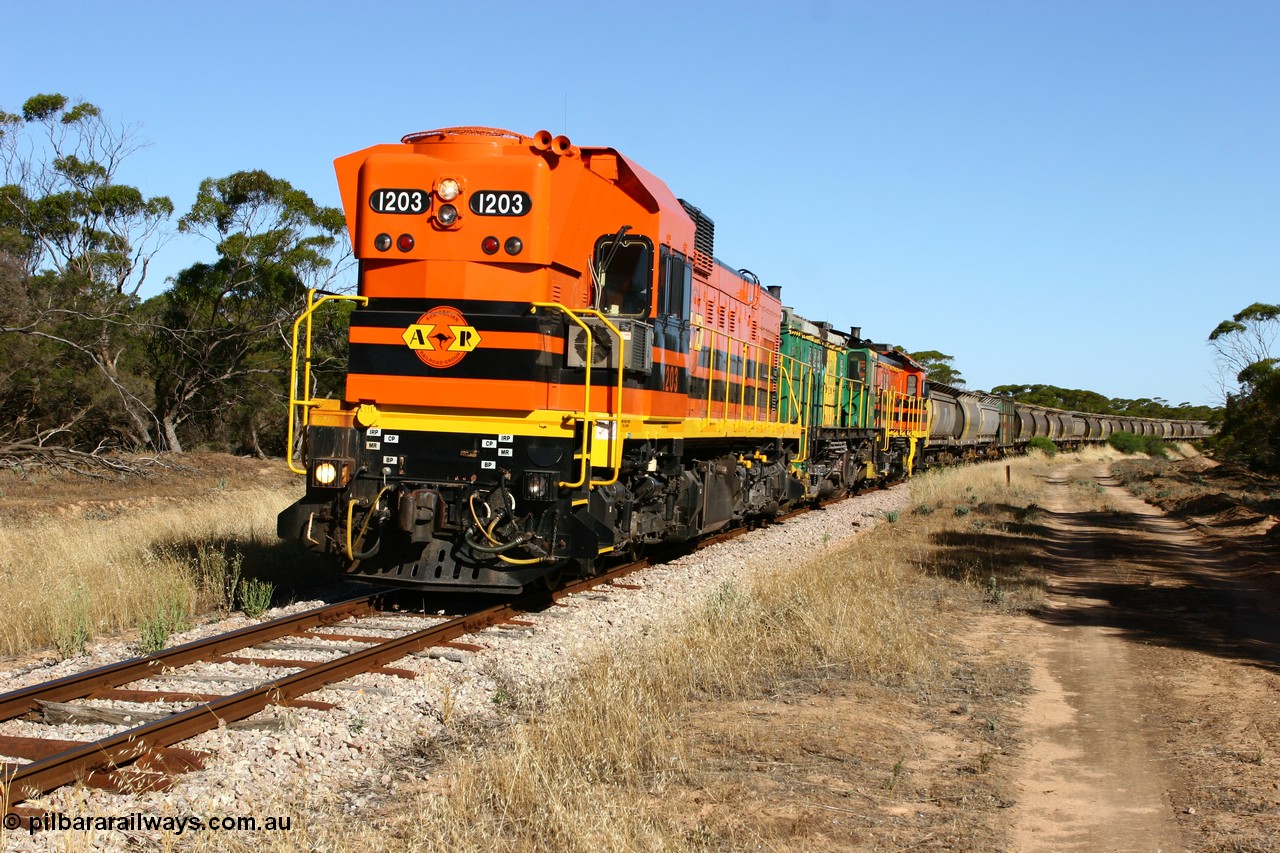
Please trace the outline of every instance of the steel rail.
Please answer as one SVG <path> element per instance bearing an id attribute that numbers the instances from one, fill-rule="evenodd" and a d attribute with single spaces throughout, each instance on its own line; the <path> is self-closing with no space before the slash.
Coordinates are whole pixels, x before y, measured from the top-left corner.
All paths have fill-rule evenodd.
<path id="1" fill-rule="evenodd" d="M 87 697 L 96 691 L 113 688 L 230 651 L 246 648 L 264 642 L 356 616 L 372 614 L 387 593 L 380 592 L 339 602 L 178 646 L 149 655 L 108 665 L 0 695 L 0 721 L 9 720 L 36 709 L 36 701 L 68 701 Z"/>
<path id="2" fill-rule="evenodd" d="M 0 790 L 11 805 L 78 780 L 95 771 L 117 769 L 153 751 L 169 747 L 226 723 L 244 719 L 273 704 L 281 704 L 334 683 L 382 666 L 404 656 L 513 619 L 518 615 L 570 594 L 603 584 L 648 565 L 647 561 L 638 561 L 594 577 L 576 581 L 557 591 L 530 594 L 375 645 L 223 697 L 194 706 L 164 718 L 21 765 L 5 765 L 0 774 Z M 170 650 L 196 656 L 192 660 L 202 660 L 234 635 L 242 648 L 246 629 Z M 338 606 L 371 606 L 375 595 L 298 615 L 315 617 L 331 615 Z M 60 684 L 66 679 L 20 691 L 20 700 L 34 706 L 35 698 L 45 699 L 51 693 L 38 690 Z M 64 688 L 80 696 L 93 692 L 85 686 L 98 680 L 81 678 L 78 684 Z M 115 674 L 138 671 L 117 665 L 103 668 Z M 152 664 L 152 658 L 124 664 Z M 257 633 L 255 642 L 262 642 L 261 633 Z"/>
<path id="3" fill-rule="evenodd" d="M 73 782 L 95 770 L 118 768 L 154 750 L 171 746 L 225 723 L 243 719 L 273 704 L 292 699 L 392 661 L 410 653 L 507 620 L 522 611 L 517 602 L 509 602 L 463 617 L 456 618 L 327 662 L 191 708 L 93 742 L 87 743 L 27 764 L 11 767 L 0 783 L 12 804 Z"/>

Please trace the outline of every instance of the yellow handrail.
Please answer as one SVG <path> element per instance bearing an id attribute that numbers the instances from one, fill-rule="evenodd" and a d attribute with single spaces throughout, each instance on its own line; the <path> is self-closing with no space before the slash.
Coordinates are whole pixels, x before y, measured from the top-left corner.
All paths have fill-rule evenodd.
<path id="1" fill-rule="evenodd" d="M 731 416 L 731 407 L 732 403 L 731 396 L 733 373 L 733 366 L 732 351 L 735 341 L 732 337 L 726 340 L 726 362 L 725 377 L 726 383 L 724 399 L 724 407 L 723 411 L 724 419 L 730 421 L 737 420 L 741 420 L 741 412 L 740 410 L 736 419 Z"/>
<path id="2" fill-rule="evenodd" d="M 586 342 L 583 411 L 577 419 L 582 423 L 583 435 L 580 474 L 576 482 L 559 482 L 558 486 L 572 489 L 611 485 L 617 482 L 620 476 L 622 454 L 621 421 L 624 375 L 627 347 L 620 330 L 600 311 L 588 308 L 572 309 L 560 303 L 548 302 L 534 302 L 532 311 L 536 312 L 540 308 L 554 309 L 562 312 L 586 333 Z M 599 414 L 592 412 L 590 405 L 592 360 L 594 341 L 593 329 L 583 321 L 582 316 L 594 317 L 602 322 L 616 338 L 618 345 L 617 380 L 614 413 L 610 415 L 606 413 Z M 594 426 L 599 421 L 614 423 L 613 437 L 614 441 L 610 450 L 610 465 L 614 470 L 609 480 L 597 480 L 589 478 L 591 450 L 594 438 Z"/>
<path id="3" fill-rule="evenodd" d="M 307 470 L 294 464 L 295 408 L 301 411 L 301 426 L 306 427 L 309 422 L 309 409 L 319 404 L 310 397 L 312 342 L 312 315 L 319 306 L 330 301 L 354 301 L 363 306 L 368 304 L 368 297 L 340 294 L 326 294 L 316 299 L 317 289 L 309 289 L 307 296 L 307 307 L 294 323 L 292 333 L 290 383 L 287 433 L 286 456 L 289 469 L 296 474 L 306 474 Z M 306 328 L 302 383 L 303 397 L 298 396 L 298 348 L 300 327 L 305 322 Z"/>
<path id="4" fill-rule="evenodd" d="M 776 357 L 780 354 L 761 346 L 760 351 L 765 355 L 763 385 L 761 381 L 761 375 L 757 374 L 756 382 L 757 399 L 762 388 L 764 392 L 763 411 L 763 419 L 766 424 L 780 422 L 781 411 L 775 413 L 773 406 L 773 383 Z"/>
<path id="5" fill-rule="evenodd" d="M 893 421 L 894 417 L 892 393 L 892 389 L 881 389 L 879 396 L 881 402 L 880 408 L 884 415 L 884 425 L 882 433 L 883 437 L 883 445 L 880 449 L 884 451 L 888 451 L 890 447 L 890 436 L 893 431 Z"/>
<path id="6" fill-rule="evenodd" d="M 700 354 L 705 351 L 709 361 L 705 368 L 707 387 L 702 398 L 698 398 L 706 407 L 700 419 L 709 424 L 713 419 L 712 403 L 723 402 L 722 421 L 736 421 L 739 425 L 762 421 L 768 424 L 783 424 L 781 410 L 773 407 L 773 394 L 784 390 L 781 382 L 775 390 L 773 381 L 775 369 L 787 373 L 783 361 L 799 361 L 765 345 L 719 331 L 707 325 L 694 322 L 690 324 L 693 352 L 698 354 L 694 364 L 694 371 L 703 371 Z M 732 368 L 732 347 L 738 345 L 741 362 L 738 375 L 741 385 L 738 400 L 739 410 L 736 417 L 731 417 L 730 409 L 732 396 L 729 386 L 734 375 Z M 746 413 L 745 390 L 749 381 L 756 394 L 753 413 L 748 418 Z M 717 345 L 722 339 L 725 343 L 726 363 L 724 371 L 719 371 L 716 362 Z M 712 386 L 717 375 L 724 376 L 726 388 L 722 396 L 715 394 Z M 755 362 L 755 371 L 749 375 L 745 364 L 749 359 Z M 762 370 L 768 373 L 761 383 Z M 765 395 L 763 401 L 759 398 L 762 391 Z"/>
<path id="7" fill-rule="evenodd" d="M 710 424 L 712 417 L 712 401 L 714 390 L 714 379 L 717 367 L 715 361 L 717 352 L 715 344 L 716 334 L 715 329 L 704 329 L 710 332 L 707 351 L 708 351 L 707 385 L 706 402 L 706 410 L 704 414 L 704 423 Z"/>
<path id="8" fill-rule="evenodd" d="M 792 464 L 808 461 L 808 441 L 811 430 L 810 408 L 812 401 L 812 392 L 814 381 L 814 373 L 810 366 L 801 361 L 801 386 L 800 425 L 799 455 L 791 460 Z"/>

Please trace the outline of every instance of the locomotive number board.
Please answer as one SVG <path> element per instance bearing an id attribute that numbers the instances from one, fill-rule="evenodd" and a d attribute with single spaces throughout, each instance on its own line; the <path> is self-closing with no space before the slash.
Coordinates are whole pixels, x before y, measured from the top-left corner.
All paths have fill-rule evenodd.
<path id="1" fill-rule="evenodd" d="M 421 189 L 380 188 L 371 194 L 369 202 L 371 208 L 374 212 L 392 214 L 419 214 L 427 212 L 429 193 Z"/>
<path id="2" fill-rule="evenodd" d="M 531 198 L 526 192 L 505 190 L 476 190 L 469 195 L 469 208 L 474 214 L 485 216 L 523 216 L 531 211 Z"/>

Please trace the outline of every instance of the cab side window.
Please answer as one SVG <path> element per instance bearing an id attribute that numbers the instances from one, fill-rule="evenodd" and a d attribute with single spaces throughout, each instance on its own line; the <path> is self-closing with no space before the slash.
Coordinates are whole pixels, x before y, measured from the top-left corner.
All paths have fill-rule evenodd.
<path id="1" fill-rule="evenodd" d="M 692 269 L 684 255 L 664 245 L 661 249 L 661 258 L 659 280 L 659 297 L 658 314 L 689 317 Z"/>
<path id="2" fill-rule="evenodd" d="M 647 238 L 636 235 L 626 235 L 620 238 L 612 234 L 603 236 L 596 241 L 594 259 L 598 310 L 609 316 L 650 316 L 653 258 L 652 244 Z"/>

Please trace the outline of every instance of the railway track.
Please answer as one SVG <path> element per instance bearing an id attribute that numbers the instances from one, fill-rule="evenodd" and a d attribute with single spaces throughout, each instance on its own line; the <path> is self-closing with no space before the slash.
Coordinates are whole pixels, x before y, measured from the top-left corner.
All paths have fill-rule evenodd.
<path id="1" fill-rule="evenodd" d="M 502 623 L 520 625 L 519 615 L 545 607 L 566 596 L 615 581 L 650 564 L 640 559 L 591 578 L 574 581 L 555 591 L 536 592 L 468 613 L 445 617 L 385 610 L 395 591 L 380 592 L 351 599 L 0 695 L 0 721 L 54 717 L 63 722 L 109 722 L 141 717 L 148 721 L 100 739 L 84 741 L 0 735 L 0 756 L 22 761 L 0 761 L 0 800 L 26 820 L 41 811 L 15 805 L 73 782 L 119 791 L 161 790 L 173 784 L 173 774 L 201 768 L 208 755 L 176 746 L 204 732 L 245 719 L 271 705 L 332 709 L 335 705 L 303 699 L 309 693 L 366 672 L 413 677 L 413 672 L 386 667 L 399 658 L 433 647 L 479 648 L 452 641 Z M 129 687 L 152 679 L 183 680 L 183 667 L 208 663 L 293 669 L 291 674 L 262 680 L 232 695 Z M 264 656 L 283 640 L 287 649 L 314 642 L 316 652 L 335 647 L 320 644 L 336 641 L 356 648 L 325 661 L 295 660 Z M 416 617 L 430 624 L 396 637 L 368 633 L 378 616 Z M 181 703 L 187 706 L 170 714 L 150 714 L 136 710 L 138 703 Z M 99 707 L 73 704 L 82 700 L 113 700 L 133 705 L 113 713 Z"/>
<path id="2" fill-rule="evenodd" d="M 413 678 L 414 672 L 387 667 L 398 659 L 432 647 L 451 647 L 474 651 L 480 647 L 454 641 L 499 624 L 523 625 L 519 616 L 553 605 L 558 599 L 602 585 L 627 586 L 616 581 L 651 564 L 647 558 L 617 566 L 595 577 L 571 581 L 555 591 L 541 590 L 474 611 L 451 615 L 432 615 L 388 609 L 397 592 L 389 590 L 364 595 L 0 695 L 0 722 L 19 719 L 56 723 L 140 723 L 97 740 L 0 735 L 0 800 L 26 821 L 43 811 L 19 804 L 73 782 L 116 791 L 162 790 L 173 785 L 175 774 L 202 768 L 208 754 L 177 746 L 201 733 L 242 721 L 272 705 L 330 710 L 336 705 L 307 699 L 305 695 L 366 672 Z M 244 681 L 238 670 L 267 667 L 295 670 L 281 677 L 252 679 L 252 686 L 227 694 L 142 687 L 149 680 L 184 681 L 183 668 L 210 663 L 235 665 L 238 674 L 219 681 Z M 393 636 L 376 619 L 387 616 L 423 620 L 423 627 Z M 270 655 L 282 648 L 340 652 L 326 660 L 294 660 Z M 738 527 L 704 540 L 696 547 L 703 548 L 750 532 L 751 527 Z M 172 713 L 137 710 L 148 703 L 184 706 Z M 130 703 L 127 709 L 78 704 L 87 700 Z M 773 523 L 807 512 L 807 507 L 781 516 Z"/>

